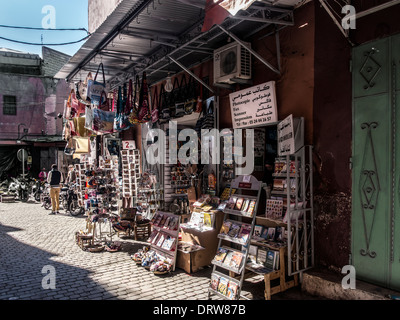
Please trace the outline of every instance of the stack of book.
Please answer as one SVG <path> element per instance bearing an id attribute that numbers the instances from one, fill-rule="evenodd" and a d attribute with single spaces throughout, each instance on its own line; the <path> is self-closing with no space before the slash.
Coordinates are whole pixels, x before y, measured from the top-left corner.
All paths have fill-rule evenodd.
<path id="1" fill-rule="evenodd" d="M 286 246 L 285 228 L 280 226 L 274 227 L 270 227 L 259 225 L 255 225 L 252 237 L 252 241 L 253 240 L 273 245 L 275 247 Z"/>
<path id="2" fill-rule="evenodd" d="M 213 263 L 227 269 L 233 270 L 234 272 L 239 273 L 241 269 L 244 256 L 245 255 L 241 252 L 227 247 L 219 247 L 213 261 Z"/>
<path id="3" fill-rule="evenodd" d="M 251 225 L 246 223 L 242 223 L 237 221 L 229 220 L 225 220 L 222 225 L 220 230 L 219 237 L 219 238 L 231 240 L 236 241 L 242 244 L 246 244 L 249 239 L 251 230 Z"/>
<path id="4" fill-rule="evenodd" d="M 246 264 L 246 268 L 254 272 L 259 273 L 268 273 L 279 269 L 279 251 L 267 249 L 252 245 L 250 245 L 249 250 L 248 260 Z"/>
<path id="5" fill-rule="evenodd" d="M 241 214 L 245 216 L 252 217 L 255 209 L 256 201 L 255 199 L 248 199 L 244 197 L 238 196 L 231 196 L 228 201 L 225 207 L 227 209 L 240 212 Z"/>
<path id="6" fill-rule="evenodd" d="M 163 232 L 162 231 L 154 230 L 151 234 L 147 241 L 151 244 L 163 249 L 170 251 L 175 251 L 176 247 L 176 237 L 173 236 Z"/>
<path id="7" fill-rule="evenodd" d="M 233 300 L 237 298 L 238 289 L 239 285 L 238 282 L 229 279 L 223 275 L 218 273 L 214 273 L 211 275 L 211 279 L 210 288 L 215 291 L 223 295 L 229 299 Z"/>

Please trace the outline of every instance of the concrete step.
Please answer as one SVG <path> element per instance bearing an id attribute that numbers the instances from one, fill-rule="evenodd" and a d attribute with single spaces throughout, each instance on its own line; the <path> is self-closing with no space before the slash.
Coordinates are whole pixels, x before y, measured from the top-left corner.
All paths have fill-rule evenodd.
<path id="1" fill-rule="evenodd" d="M 317 269 L 311 269 L 303 273 L 303 280 L 301 284 L 301 289 L 308 294 L 327 298 L 333 300 L 396 300 L 400 299 L 400 292 L 395 291 L 362 281 L 356 280 L 356 289 L 344 289 L 342 286 L 342 281 L 345 276 L 346 275 L 325 269 L 319 268 Z"/>

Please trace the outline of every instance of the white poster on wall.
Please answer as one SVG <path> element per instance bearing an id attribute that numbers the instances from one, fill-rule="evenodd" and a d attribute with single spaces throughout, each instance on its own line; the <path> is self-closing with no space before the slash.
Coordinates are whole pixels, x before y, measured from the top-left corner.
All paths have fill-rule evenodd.
<path id="1" fill-rule="evenodd" d="M 271 81 L 229 94 L 233 128 L 243 128 L 264 125 L 276 122 L 278 121 L 276 101 L 275 81 Z"/>
<path id="2" fill-rule="evenodd" d="M 277 128 L 278 148 L 278 152 L 279 156 L 289 155 L 294 153 L 295 151 L 295 141 L 294 128 L 293 117 L 294 116 L 290 115 L 278 124 Z"/>

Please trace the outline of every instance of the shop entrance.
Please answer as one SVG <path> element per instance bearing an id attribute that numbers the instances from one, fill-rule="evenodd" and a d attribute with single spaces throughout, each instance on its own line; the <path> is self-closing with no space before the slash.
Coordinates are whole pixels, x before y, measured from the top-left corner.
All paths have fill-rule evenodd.
<path id="1" fill-rule="evenodd" d="M 400 85 L 400 34 L 358 46 L 353 51 L 352 71 L 353 77 L 353 149 L 352 196 L 352 263 L 355 267 L 357 278 L 395 289 L 400 289 L 400 248 L 399 244 L 400 236 L 400 133 L 400 99 L 399 95 Z"/>

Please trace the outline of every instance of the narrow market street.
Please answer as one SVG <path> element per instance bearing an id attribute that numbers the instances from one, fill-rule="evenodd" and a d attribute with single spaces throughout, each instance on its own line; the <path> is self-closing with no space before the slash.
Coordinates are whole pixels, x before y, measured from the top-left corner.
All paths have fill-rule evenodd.
<path id="1" fill-rule="evenodd" d="M 26 203 L 17 202 L 13 203 L 0 203 L 0 255 L 1 259 L 0 270 L 0 300 L 138 300 L 206 300 L 210 280 L 211 268 L 206 268 L 190 275 L 183 270 L 178 268 L 170 274 L 158 276 L 135 264 L 130 256 L 145 244 L 128 238 L 114 236 L 113 239 L 123 242 L 122 250 L 118 252 L 110 252 L 104 251 L 97 253 L 85 252 L 78 247 L 75 242 L 75 232 L 85 228 L 85 216 L 73 217 L 61 211 L 60 215 L 52 215 L 39 204 L 32 201 Z M 55 280 L 56 289 L 44 289 L 41 284 L 48 272 L 48 266 L 53 267 L 56 273 Z M 247 286 L 252 289 L 247 292 L 247 296 L 255 301 L 263 299 L 263 282 Z M 278 294 L 274 299 L 283 299 Z M 213 301 L 220 298 L 212 296 Z M 285 297 L 290 297 L 290 291 Z"/>

